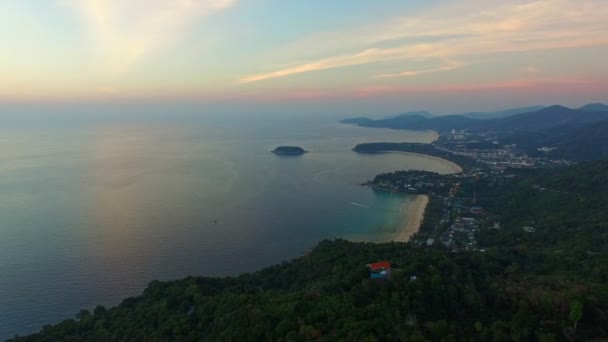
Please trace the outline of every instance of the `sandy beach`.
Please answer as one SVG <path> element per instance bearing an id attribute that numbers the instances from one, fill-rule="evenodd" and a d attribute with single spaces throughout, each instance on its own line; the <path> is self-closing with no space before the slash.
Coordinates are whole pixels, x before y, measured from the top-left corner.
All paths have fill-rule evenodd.
<path id="1" fill-rule="evenodd" d="M 381 153 L 395 153 L 407 155 L 415 155 L 435 160 L 441 161 L 442 164 L 446 166 L 446 169 L 449 169 L 449 172 L 445 172 L 448 174 L 453 173 L 460 173 L 464 170 L 458 164 L 442 158 L 423 154 L 409 152 L 395 151 L 387 151 Z"/>
<path id="2" fill-rule="evenodd" d="M 408 217 L 408 220 L 396 235 L 391 239 L 394 241 L 403 242 L 407 242 L 419 229 L 423 220 L 425 211 L 429 201 L 429 197 L 426 195 L 417 195 L 413 201 L 409 201 L 403 204 L 401 208 L 402 213 Z"/>
<path id="3" fill-rule="evenodd" d="M 439 138 L 439 133 L 435 131 L 430 131 L 429 136 L 430 134 L 431 142 L 429 143 L 432 143 L 438 140 Z"/>
<path id="4" fill-rule="evenodd" d="M 430 199 L 427 195 L 416 195 L 414 200 L 410 201 L 405 201 L 401 207 L 400 211 L 402 216 L 406 218 L 406 220 L 399 231 L 394 234 L 388 241 L 406 242 L 409 241 L 414 234 L 418 232 L 422 223 L 426 209 Z M 442 158 L 428 155 L 408 152 L 394 151 L 388 151 L 384 153 L 397 153 L 407 155 L 415 155 L 440 161 L 445 167 L 445 174 L 453 174 L 460 173 L 464 170 L 458 164 Z M 439 136 L 437 132 L 431 131 L 431 138 L 433 141 L 437 140 Z"/>

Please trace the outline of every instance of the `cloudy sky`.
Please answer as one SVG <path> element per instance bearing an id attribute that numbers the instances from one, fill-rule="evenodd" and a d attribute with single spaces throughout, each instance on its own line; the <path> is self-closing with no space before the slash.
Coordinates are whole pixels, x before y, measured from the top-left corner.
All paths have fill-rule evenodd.
<path id="1" fill-rule="evenodd" d="M 563 103 L 573 105 L 607 100 L 608 80 L 608 0 L 548 0 L 526 1 L 467 0 L 457 1 L 419 0 L 404 1 L 334 0 L 330 1 L 262 0 L 1 0 L 0 5 L 0 101 L 50 101 L 183 100 L 252 103 L 279 101 L 283 103 L 322 102 L 361 103 L 371 106 L 409 106 L 447 111 L 449 107 L 501 107 L 514 105 Z"/>

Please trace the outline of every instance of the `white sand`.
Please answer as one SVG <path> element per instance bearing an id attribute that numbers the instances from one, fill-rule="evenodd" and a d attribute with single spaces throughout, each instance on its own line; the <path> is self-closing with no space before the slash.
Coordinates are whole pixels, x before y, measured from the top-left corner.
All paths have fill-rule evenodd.
<path id="1" fill-rule="evenodd" d="M 413 201 L 404 203 L 401 209 L 403 214 L 407 215 L 407 223 L 402 228 L 391 240 L 399 242 L 407 242 L 419 230 L 423 220 L 425 211 L 429 201 L 429 197 L 426 195 L 417 195 Z"/>
<path id="2" fill-rule="evenodd" d="M 428 155 L 409 152 L 395 151 L 387 151 L 381 153 L 395 153 L 407 155 L 413 155 L 420 156 L 426 158 L 435 160 L 440 161 L 442 165 L 444 165 L 449 172 L 445 172 L 449 174 L 453 173 L 455 174 L 457 173 L 461 173 L 463 170 L 459 165 L 455 163 L 442 158 Z"/>

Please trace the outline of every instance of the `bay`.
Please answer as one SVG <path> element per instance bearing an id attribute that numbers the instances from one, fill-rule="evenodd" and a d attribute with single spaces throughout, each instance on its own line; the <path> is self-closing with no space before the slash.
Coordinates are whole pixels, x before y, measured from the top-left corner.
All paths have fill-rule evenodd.
<path id="1" fill-rule="evenodd" d="M 185 120 L 176 118 L 160 120 L 105 120 L 59 125 L 21 123 L 0 128 L 0 338 L 37 331 L 44 325 L 71 317 L 82 308 L 92 309 L 98 304 L 112 306 L 129 296 L 139 295 L 150 280 L 178 279 L 189 275 L 224 276 L 251 271 L 299 256 L 325 237 L 383 242 L 404 224 L 400 208 L 409 197 L 376 192 L 359 184 L 382 172 L 405 169 L 420 169 L 445 173 L 454 171 L 450 164 L 434 158 L 401 154 L 359 155 L 350 150 L 358 143 L 380 141 L 431 142 L 434 133 L 361 128 L 319 119 L 297 121 L 291 120 Z M 278 145 L 298 145 L 311 152 L 299 157 L 278 156 L 269 152 Z"/>

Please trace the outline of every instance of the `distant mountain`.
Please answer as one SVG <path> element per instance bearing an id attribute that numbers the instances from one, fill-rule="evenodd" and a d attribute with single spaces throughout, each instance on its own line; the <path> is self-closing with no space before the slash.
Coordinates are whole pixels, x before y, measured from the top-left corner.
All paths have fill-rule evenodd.
<path id="1" fill-rule="evenodd" d="M 604 120 L 583 124 L 571 124 L 558 125 L 547 129 L 534 131 L 517 131 L 503 134 L 499 139 L 502 144 L 517 144 L 518 148 L 533 156 L 545 156 L 555 159 L 564 159 L 580 161 L 608 159 L 608 120 Z M 544 151 L 538 150 L 541 148 L 549 148 Z"/>
<path id="2" fill-rule="evenodd" d="M 554 105 L 535 112 L 519 114 L 504 118 L 495 120 L 486 120 L 487 124 L 482 126 L 483 129 L 500 132 L 511 131 L 539 131 L 559 127 L 573 125 L 583 125 L 604 120 L 608 120 L 608 112 L 598 111 L 585 111 L 577 109 L 572 109 L 558 105 Z"/>
<path id="3" fill-rule="evenodd" d="M 432 118 L 433 115 L 425 111 L 412 111 L 414 112 L 409 112 L 398 114 L 387 116 L 378 120 L 391 120 L 403 117 L 417 117 Z M 361 126 L 365 126 L 370 123 L 377 120 L 366 117 L 355 117 L 357 118 L 352 118 L 341 120 L 340 123 L 349 124 L 353 124 Z"/>
<path id="4" fill-rule="evenodd" d="M 361 126 L 365 126 L 370 123 L 374 121 L 375 120 L 365 117 L 359 117 L 355 118 L 352 118 L 341 120 L 340 123 L 347 124 L 352 124 Z"/>
<path id="5" fill-rule="evenodd" d="M 400 117 L 409 116 L 420 116 L 428 118 L 430 118 L 434 117 L 433 114 L 430 113 L 425 111 L 411 111 L 413 112 L 409 112 L 398 114 L 385 117 L 382 119 L 392 119 Z"/>
<path id="6" fill-rule="evenodd" d="M 590 111 L 608 111 L 608 105 L 600 103 L 590 103 L 592 104 L 588 104 L 579 108 L 579 110 Z"/>
<path id="7" fill-rule="evenodd" d="M 452 115 L 427 118 L 420 115 L 410 115 L 378 120 L 366 119 L 355 119 L 344 123 L 352 123 L 360 126 L 410 130 L 433 130 L 443 133 L 448 133 L 454 130 L 466 130 L 473 133 L 493 132 L 500 136 L 500 141 L 504 144 L 517 144 L 519 148 L 531 155 L 545 155 L 554 159 L 565 159 L 581 161 L 585 160 L 608 159 L 608 110 L 597 110 L 608 106 L 600 104 L 591 104 L 578 109 L 573 109 L 557 105 L 544 108 L 537 111 L 517 114 L 502 118 L 486 119 L 476 119 L 461 115 Z M 538 149 L 542 147 L 554 148 L 543 152 Z"/>
<path id="8" fill-rule="evenodd" d="M 554 146 L 557 148 L 548 153 L 551 158 L 558 158 L 583 161 L 586 160 L 593 160 L 608 159 L 608 120 L 597 122 L 573 129 L 566 133 L 553 138 L 549 146 Z"/>
<path id="9" fill-rule="evenodd" d="M 462 113 L 458 115 L 476 119 L 493 119 L 506 117 L 518 114 L 533 112 L 541 110 L 547 107 L 543 106 L 532 106 L 530 107 L 516 108 L 498 111 L 490 112 L 476 112 Z"/>
<path id="10" fill-rule="evenodd" d="M 474 119 L 493 119 L 506 117 L 518 114 L 538 111 L 547 107 L 544 106 L 529 106 L 531 107 L 516 108 L 490 112 L 469 112 L 456 114 L 442 115 L 443 116 L 461 116 Z M 412 111 L 398 114 L 386 116 L 378 120 L 391 120 L 402 117 L 417 116 L 431 119 L 441 117 L 438 115 L 434 115 L 426 111 Z M 345 119 L 339 122 L 347 124 L 352 124 L 367 123 L 375 120 L 367 117 L 356 117 L 358 118 Z"/>
<path id="11" fill-rule="evenodd" d="M 608 111 L 597 111 L 574 109 L 556 105 L 536 111 L 517 114 L 502 118 L 488 119 L 476 119 L 461 115 L 448 115 L 428 118 L 420 115 L 414 115 L 400 116 L 388 119 L 373 120 L 366 117 L 341 121 L 345 123 L 356 124 L 360 126 L 369 127 L 414 130 L 435 130 L 442 133 L 449 132 L 453 129 L 460 130 L 469 130 L 473 132 L 479 132 L 490 131 L 502 133 L 522 132 L 537 132 L 558 127 L 583 125 L 608 119 Z"/>
<path id="12" fill-rule="evenodd" d="M 535 156 L 544 155 L 554 159 L 564 159 L 580 161 L 608 159 L 608 120 L 582 125 L 559 126 L 552 129 L 541 132 L 531 133 L 521 133 L 503 137 L 502 142 L 508 144 L 515 143 L 529 154 Z M 551 148 L 546 152 L 542 152 L 537 149 L 542 147 L 546 147 Z"/>
<path id="13" fill-rule="evenodd" d="M 408 116 L 401 116 L 389 119 L 374 120 L 367 122 L 363 122 L 357 123 L 361 126 L 370 127 L 415 130 L 436 130 L 442 132 L 450 131 L 452 129 L 465 129 L 479 125 L 477 122 L 482 120 L 473 119 L 462 116 L 452 115 L 428 118 L 423 116 L 415 115 L 410 115 Z"/>

